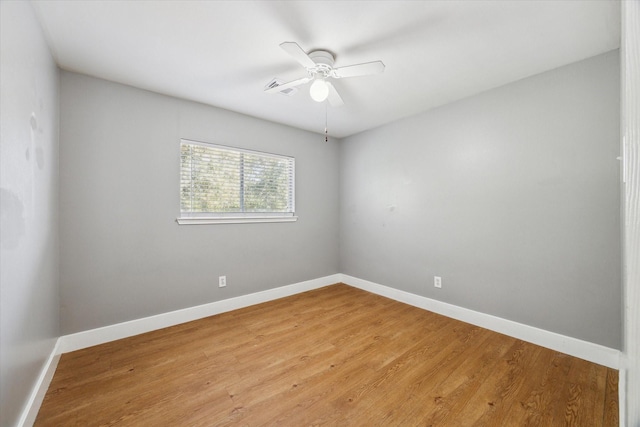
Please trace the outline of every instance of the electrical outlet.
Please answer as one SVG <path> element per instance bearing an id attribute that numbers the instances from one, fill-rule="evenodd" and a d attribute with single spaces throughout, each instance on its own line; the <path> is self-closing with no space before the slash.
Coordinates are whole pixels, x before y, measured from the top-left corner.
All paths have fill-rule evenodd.
<path id="1" fill-rule="evenodd" d="M 437 276 L 434 276 L 434 287 L 438 288 L 442 288 L 442 281 L 441 277 Z"/>
<path id="2" fill-rule="evenodd" d="M 219 276 L 219 288 L 226 287 L 226 276 Z"/>

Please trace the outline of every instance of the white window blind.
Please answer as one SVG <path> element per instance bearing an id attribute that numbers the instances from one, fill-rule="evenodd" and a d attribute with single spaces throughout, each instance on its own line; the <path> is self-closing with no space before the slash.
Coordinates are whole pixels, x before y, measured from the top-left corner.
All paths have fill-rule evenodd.
<path id="1" fill-rule="evenodd" d="M 181 143 L 180 184 L 180 219 L 213 219 L 224 220 L 210 222 L 244 222 L 248 219 L 263 219 L 267 221 L 294 217 L 294 204 L 295 158 L 223 146 L 182 139 Z"/>

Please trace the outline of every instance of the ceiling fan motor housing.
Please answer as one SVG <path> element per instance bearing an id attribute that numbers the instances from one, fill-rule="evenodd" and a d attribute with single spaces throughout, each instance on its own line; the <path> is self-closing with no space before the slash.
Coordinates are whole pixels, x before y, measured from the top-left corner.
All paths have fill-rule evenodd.
<path id="1" fill-rule="evenodd" d="M 308 68 L 308 71 L 312 74 L 320 74 L 324 77 L 329 77 L 333 68 L 334 62 L 335 60 L 333 54 L 327 51 L 321 50 L 317 50 L 309 53 L 308 55 L 316 64 L 316 66 L 312 68 Z"/>

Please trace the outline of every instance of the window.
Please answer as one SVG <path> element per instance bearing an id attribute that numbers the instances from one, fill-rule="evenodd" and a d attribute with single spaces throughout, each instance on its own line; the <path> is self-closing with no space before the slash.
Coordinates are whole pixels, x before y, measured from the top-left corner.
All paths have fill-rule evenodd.
<path id="1" fill-rule="evenodd" d="M 296 221 L 294 210 L 294 188 L 295 158 L 193 141 L 182 139 L 180 145 L 181 154 L 180 165 L 180 215 L 178 224 Z"/>

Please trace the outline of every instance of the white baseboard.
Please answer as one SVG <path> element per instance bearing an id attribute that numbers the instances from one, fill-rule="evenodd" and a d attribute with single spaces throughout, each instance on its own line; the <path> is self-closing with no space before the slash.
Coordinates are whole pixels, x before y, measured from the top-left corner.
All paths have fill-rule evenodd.
<path id="1" fill-rule="evenodd" d="M 44 365 L 28 399 L 17 425 L 19 427 L 28 427 L 33 425 L 37 416 L 38 412 L 55 372 L 60 356 L 59 346 L 60 340 L 58 338 L 50 355 Z"/>
<path id="2" fill-rule="evenodd" d="M 620 351 L 596 344 L 530 326 L 446 303 L 343 274 L 340 281 L 351 286 L 420 308 L 513 337 L 595 363 L 615 369 L 620 369 Z"/>
<path id="3" fill-rule="evenodd" d="M 339 282 L 341 278 L 340 274 L 333 275 L 280 287 L 247 295 L 232 298 L 148 317 L 81 332 L 60 337 L 59 352 L 65 353 L 144 333 L 222 313 L 249 306 L 281 298 L 314 289 L 330 285 Z"/>
<path id="4" fill-rule="evenodd" d="M 60 337 L 57 347 L 59 353 L 64 353 L 195 320 L 217 314 L 284 297 L 340 282 L 401 302 L 491 330 L 586 360 L 615 369 L 620 369 L 620 351 L 596 344 L 541 329 L 457 306 L 343 274 L 333 275 L 246 295 L 117 324 Z"/>

